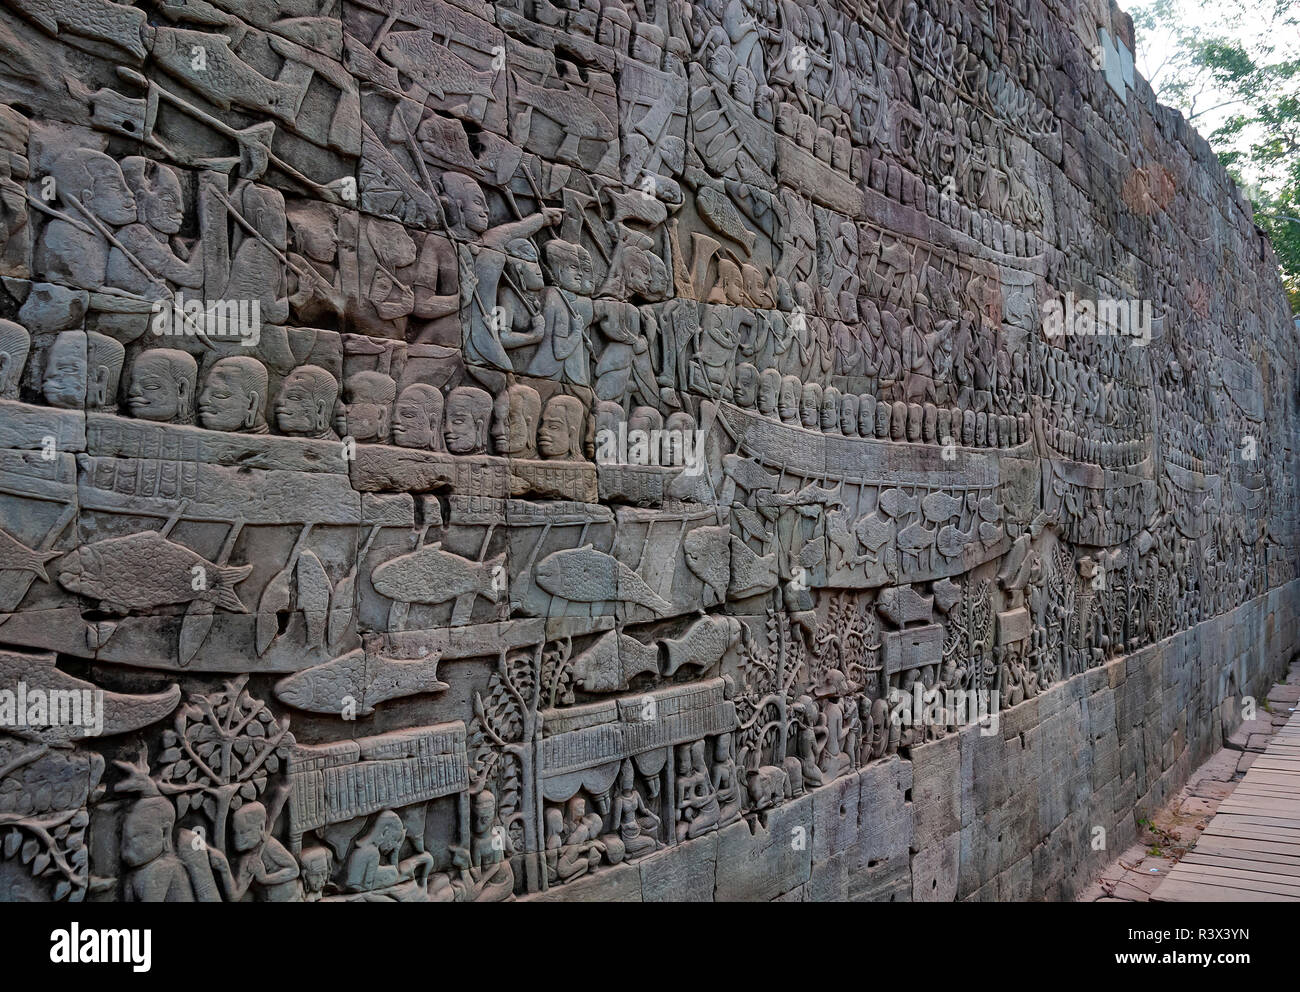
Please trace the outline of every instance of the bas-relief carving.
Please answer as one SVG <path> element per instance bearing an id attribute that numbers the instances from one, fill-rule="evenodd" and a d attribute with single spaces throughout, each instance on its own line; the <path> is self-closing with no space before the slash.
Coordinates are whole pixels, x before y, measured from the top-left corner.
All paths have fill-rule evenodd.
<path id="1" fill-rule="evenodd" d="M 127 900 L 498 901 L 565 885 L 700 839 L 957 728 L 955 719 L 908 727 L 891 720 L 891 694 L 996 689 L 1004 707 L 1256 597 L 1296 577 L 1289 318 L 1247 219 L 1209 211 L 1232 196 L 1223 174 L 1193 164 L 1160 114 L 1112 98 L 1043 9 L 876 4 L 429 2 L 171 9 L 156 23 L 126 2 L 42 13 L 17 0 L 0 4 L 0 495 L 0 689 L 95 690 L 101 669 L 130 673 L 137 692 L 104 692 L 104 741 L 42 715 L 6 722 L 0 810 L 5 898 Z M 1044 308 L 1086 285 L 1095 296 L 1155 300 L 1151 342 L 1044 335 Z M 1105 161 L 1126 171 L 1121 197 L 1093 195 L 1079 164 Z"/>

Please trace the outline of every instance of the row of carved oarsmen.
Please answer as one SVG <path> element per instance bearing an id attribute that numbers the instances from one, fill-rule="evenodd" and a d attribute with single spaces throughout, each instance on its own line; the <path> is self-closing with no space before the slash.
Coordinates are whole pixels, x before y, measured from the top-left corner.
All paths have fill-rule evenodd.
<path id="1" fill-rule="evenodd" d="M 813 382 L 804 383 L 795 375 L 783 375 L 772 367 L 760 373 L 746 362 L 736 367 L 735 404 L 792 426 L 799 426 L 828 435 L 984 447 L 1011 447 L 1029 440 L 1030 430 L 1028 414 L 1001 414 L 918 402 L 878 400 L 872 393 L 854 394 Z"/>
<path id="2" fill-rule="evenodd" d="M 365 370 L 346 376 L 341 387 L 333 373 L 317 365 L 302 365 L 285 376 L 268 411 L 270 375 L 261 361 L 245 354 L 220 358 L 210 366 L 199 389 L 199 365 L 191 354 L 177 349 L 155 348 L 142 351 L 132 363 L 125 399 L 130 414 L 137 419 L 180 425 L 198 424 L 212 430 L 251 434 L 278 434 L 327 440 L 349 437 L 359 443 L 393 443 L 402 447 L 464 455 L 494 453 L 509 457 L 582 460 L 587 422 L 583 404 L 576 396 L 554 395 L 544 405 L 539 391 L 523 383 L 511 385 L 495 398 L 476 386 L 458 386 L 445 394 L 433 385 L 417 382 L 400 389 L 391 375 Z M 120 341 L 94 331 L 71 330 L 59 333 L 46 353 L 40 393 L 50 406 L 63 409 L 116 412 L 125 351 Z M 0 398 L 17 399 L 30 345 L 29 332 L 16 322 L 0 320 Z"/>

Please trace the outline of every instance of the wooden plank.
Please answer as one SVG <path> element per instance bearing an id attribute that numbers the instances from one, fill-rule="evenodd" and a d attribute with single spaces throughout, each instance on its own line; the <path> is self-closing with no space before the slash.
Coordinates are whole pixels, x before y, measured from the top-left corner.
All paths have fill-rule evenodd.
<path id="1" fill-rule="evenodd" d="M 1235 888 L 1247 891 L 1270 892 L 1300 901 L 1300 881 L 1279 876 L 1272 876 L 1256 872 L 1243 872 L 1239 870 L 1201 865 L 1184 866 L 1181 861 L 1168 877 L 1211 884 L 1227 884 Z"/>
<path id="2" fill-rule="evenodd" d="M 1197 881 L 1177 879 L 1171 876 L 1159 885 L 1151 895 L 1151 901 L 1170 902 L 1277 902 L 1292 901 L 1287 896 L 1271 893 L 1240 889 L 1230 885 L 1208 884 Z"/>
<path id="3" fill-rule="evenodd" d="M 1221 811 L 1220 815 L 1233 817 L 1233 822 L 1240 824 L 1248 824 L 1285 829 L 1291 829 L 1295 822 L 1282 818 L 1261 815 L 1253 813 L 1234 813 Z M 1299 838 L 1296 843 L 1300 843 Z"/>
<path id="4" fill-rule="evenodd" d="M 1280 877 L 1289 877 L 1300 885 L 1300 862 L 1288 863 L 1271 862 L 1254 859 L 1193 851 L 1180 859 L 1179 864 L 1195 864 L 1211 866 L 1240 871 L 1263 873 Z"/>

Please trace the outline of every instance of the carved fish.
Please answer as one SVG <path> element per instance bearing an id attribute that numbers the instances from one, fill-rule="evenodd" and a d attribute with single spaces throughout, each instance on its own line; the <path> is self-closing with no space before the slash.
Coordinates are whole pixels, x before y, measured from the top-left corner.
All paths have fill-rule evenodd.
<path id="1" fill-rule="evenodd" d="M 439 100 L 445 99 L 447 93 L 493 99 L 494 95 L 491 88 L 492 73 L 477 70 L 444 45 L 436 42 L 431 31 L 427 30 L 391 31 L 381 42 L 378 50 L 383 59 L 416 82 Z"/>
<path id="2" fill-rule="evenodd" d="M 147 19 L 145 11 L 109 0 L 27 0 L 12 6 L 18 13 L 36 22 L 51 35 L 59 35 L 61 27 L 76 35 L 115 45 L 143 60 L 148 54 L 143 37 Z"/>
<path id="3" fill-rule="evenodd" d="M 437 678 L 437 668 L 442 652 L 435 652 L 426 657 L 407 660 L 367 654 L 359 648 L 330 661 L 290 675 L 278 681 L 274 687 L 275 696 L 287 705 L 308 712 L 340 714 L 347 699 L 355 703 L 357 716 L 369 716 L 378 704 L 390 700 L 425 693 L 442 692 L 449 686 Z"/>
<path id="4" fill-rule="evenodd" d="M 907 495 L 897 488 L 893 488 L 881 492 L 878 503 L 881 510 L 897 520 L 908 513 L 914 512 L 920 507 L 917 497 Z"/>
<path id="5" fill-rule="evenodd" d="M 960 513 L 963 507 L 963 501 L 952 497 L 943 492 L 935 492 L 925 497 L 922 502 L 922 507 L 926 520 L 933 522 L 945 521 Z"/>
<path id="6" fill-rule="evenodd" d="M 981 523 L 979 526 L 979 536 L 982 543 L 987 547 L 999 541 L 1004 536 L 1004 529 L 1001 524 L 987 523 Z"/>
<path id="7" fill-rule="evenodd" d="M 701 216 L 715 231 L 736 242 L 744 245 L 747 255 L 752 254 L 757 236 L 745 227 L 740 212 L 728 196 L 722 191 L 712 186 L 704 185 L 699 188 L 696 195 L 697 207 Z"/>
<path id="8" fill-rule="evenodd" d="M 730 557 L 729 552 L 730 530 L 727 526 L 698 527 L 688 533 L 683 541 L 684 555 L 688 568 L 714 592 L 719 602 L 725 601 L 730 577 Z"/>
<path id="9" fill-rule="evenodd" d="M 596 550 L 590 543 L 580 548 L 554 552 L 536 566 L 536 584 L 551 594 L 570 601 L 592 603 L 611 601 L 620 601 L 644 606 L 659 614 L 668 614 L 672 606 L 652 590 L 638 574 L 616 558 Z"/>
<path id="10" fill-rule="evenodd" d="M 777 565 L 775 552 L 761 557 L 750 548 L 740 537 L 733 535 L 731 539 L 731 576 L 728 588 L 729 597 L 738 599 L 756 595 L 773 589 L 777 583 Z"/>
<path id="11" fill-rule="evenodd" d="M 749 491 L 775 490 L 778 482 L 778 477 L 762 468 L 756 460 L 742 457 L 734 453 L 723 456 L 723 469 L 725 474 L 735 480 L 736 484 Z"/>
<path id="12" fill-rule="evenodd" d="M 527 108 L 537 110 L 560 126 L 565 138 L 554 156 L 560 161 L 573 163 L 578 160 L 579 142 L 585 138 L 610 142 L 618 135 L 613 124 L 593 101 L 571 89 L 549 88 L 535 85 L 513 72 L 515 84 L 514 98 Z"/>
<path id="13" fill-rule="evenodd" d="M 964 547 L 973 541 L 977 527 L 973 522 L 971 528 L 964 532 L 951 525 L 946 525 L 940 529 L 937 541 L 937 546 L 940 553 L 946 557 L 952 558 L 961 555 Z"/>
<path id="14" fill-rule="evenodd" d="M 1000 520 L 1002 516 L 1002 505 L 991 497 L 985 497 L 979 501 L 978 510 L 980 517 L 985 520 L 991 522 L 996 522 Z"/>
<path id="15" fill-rule="evenodd" d="M 174 684 L 160 693 L 135 695 L 102 690 L 93 683 L 77 678 L 57 669 L 54 654 L 31 655 L 0 651 L 0 685 L 12 689 L 22 683 L 28 687 L 29 700 L 33 689 L 39 689 L 48 694 L 52 690 L 95 693 L 93 707 L 103 707 L 98 713 L 85 711 L 83 698 L 82 719 L 75 723 L 50 720 L 54 725 L 46 727 L 7 728 L 8 732 L 54 744 L 130 732 L 162 720 L 174 710 L 180 699 L 180 687 Z M 96 716 L 102 716 L 102 728 L 90 726 Z M 24 720 L 30 713 L 13 713 L 13 717 Z"/>
<path id="16" fill-rule="evenodd" d="M 67 554 L 61 564 L 57 580 L 66 590 L 100 601 L 110 612 L 124 613 L 205 599 L 228 612 L 247 612 L 233 587 L 247 579 L 253 569 L 252 565 L 225 567 L 219 566 L 181 544 L 169 540 L 153 530 L 122 537 L 110 538 L 87 544 Z"/>
<path id="17" fill-rule="evenodd" d="M 903 528 L 898 534 L 897 543 L 900 550 L 913 553 L 925 550 L 933 546 L 935 537 L 934 531 L 928 530 L 918 522 Z"/>
<path id="18" fill-rule="evenodd" d="M 46 562 L 60 555 L 61 551 L 37 551 L 29 548 L 5 531 L 0 528 L 0 571 L 11 570 L 32 572 L 45 583 L 50 581 L 44 566 Z"/>
<path id="19" fill-rule="evenodd" d="M 573 659 L 572 672 L 575 686 L 591 694 L 627 690 L 631 679 L 642 673 L 659 673 L 657 644 L 645 644 L 630 636 L 614 631 L 609 631 L 598 639 L 594 644 Z"/>
<path id="20" fill-rule="evenodd" d="M 740 637 L 741 624 L 734 616 L 703 617 L 692 625 L 681 638 L 662 640 L 667 653 L 667 662 L 663 674 L 670 677 L 685 665 L 693 665 L 705 670 L 718 663 L 729 648 L 735 645 Z"/>
<path id="21" fill-rule="evenodd" d="M 877 513 L 872 513 L 858 521 L 854 528 L 855 535 L 862 546 L 873 553 L 877 552 L 892 539 L 896 527 L 895 523 L 887 518 L 883 518 Z"/>
<path id="22" fill-rule="evenodd" d="M 484 597 L 496 602 L 504 590 L 504 553 L 483 562 L 477 562 L 443 550 L 439 542 L 380 564 L 372 572 L 371 581 L 377 593 L 400 602 L 436 605 L 471 594 Z"/>

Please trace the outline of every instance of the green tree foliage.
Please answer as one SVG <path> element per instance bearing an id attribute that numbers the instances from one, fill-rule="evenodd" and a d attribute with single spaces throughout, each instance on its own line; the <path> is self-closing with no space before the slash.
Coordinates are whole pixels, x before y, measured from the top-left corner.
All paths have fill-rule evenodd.
<path id="1" fill-rule="evenodd" d="M 1140 57 L 1146 54 L 1148 79 L 1160 102 L 1180 109 L 1188 121 L 1203 132 L 1230 174 L 1241 185 L 1254 209 L 1256 222 L 1272 239 L 1293 311 L 1300 314 L 1300 0 L 1154 0 L 1132 10 Z"/>

